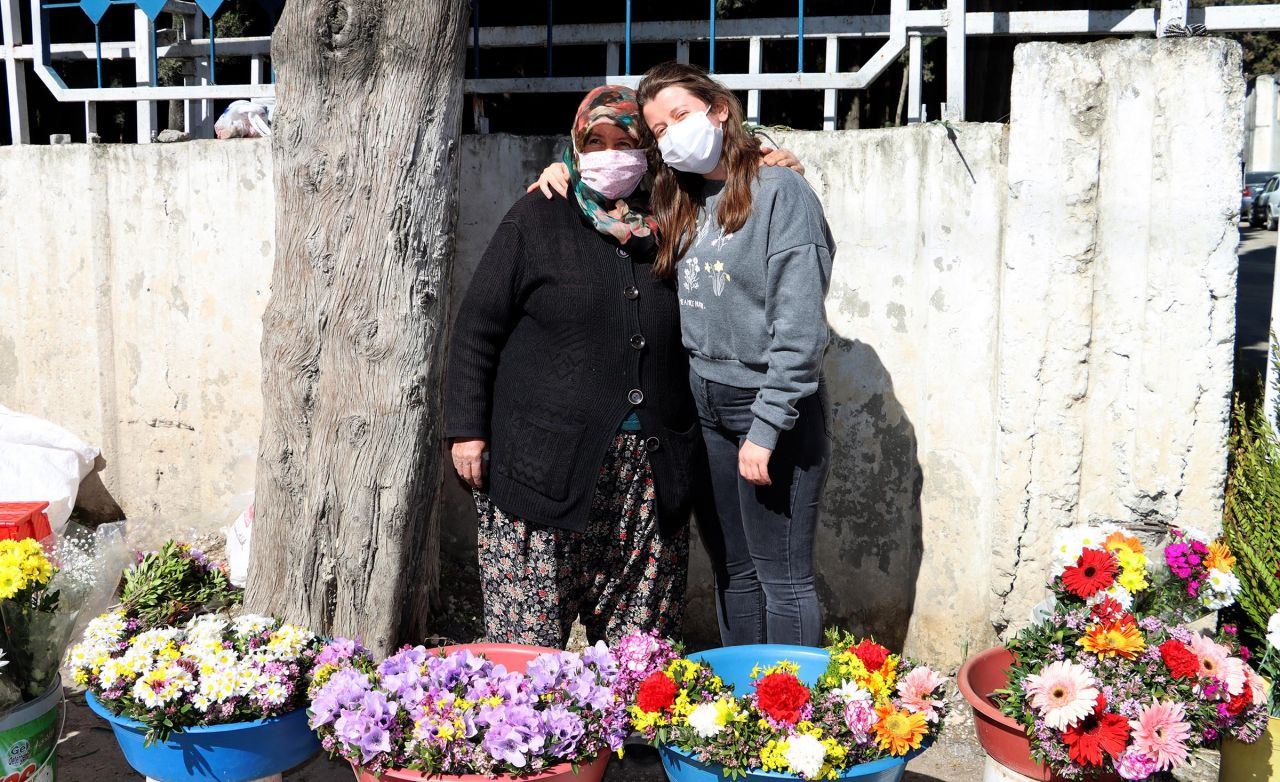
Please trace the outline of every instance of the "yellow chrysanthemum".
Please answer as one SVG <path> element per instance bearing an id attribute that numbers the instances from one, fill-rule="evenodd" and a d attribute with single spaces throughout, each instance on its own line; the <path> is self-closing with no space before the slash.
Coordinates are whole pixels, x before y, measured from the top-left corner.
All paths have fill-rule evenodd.
<path id="1" fill-rule="evenodd" d="M 0 599 L 9 599 L 14 597 L 23 588 L 23 582 L 19 572 L 8 568 L 0 569 Z"/>
<path id="2" fill-rule="evenodd" d="M 1147 559 L 1145 554 L 1133 552 L 1123 548 L 1114 553 L 1121 568 L 1121 572 L 1117 579 L 1117 583 L 1132 594 L 1146 589 L 1149 585 L 1146 576 Z"/>
<path id="3" fill-rule="evenodd" d="M 1204 565 L 1209 569 L 1215 569 L 1224 572 L 1231 572 L 1237 561 L 1226 544 L 1215 540 L 1208 545 L 1209 553 L 1204 559 Z"/>
<path id="4" fill-rule="evenodd" d="M 640 709 L 636 706 L 631 706 L 628 710 L 631 716 L 632 725 L 635 730 L 643 732 L 651 728 L 654 728 L 670 724 L 669 721 L 662 712 L 646 712 Z"/>
<path id="5" fill-rule="evenodd" d="M 919 747 L 928 730 L 925 715 L 895 708 L 891 704 L 875 708 L 879 719 L 874 728 L 876 741 L 880 749 L 888 751 L 892 755 L 899 756 Z"/>
<path id="6" fill-rule="evenodd" d="M 786 753 L 789 747 L 787 741 L 770 740 L 761 750 L 760 757 L 763 771 L 787 772 L 789 768 Z"/>
<path id="7" fill-rule="evenodd" d="M 1094 625 L 1088 628 L 1085 634 L 1078 642 L 1085 650 L 1096 655 L 1101 659 L 1116 656 L 1133 659 L 1145 649 L 1145 640 L 1135 624 L 1131 621 L 1114 623 L 1103 625 Z"/>

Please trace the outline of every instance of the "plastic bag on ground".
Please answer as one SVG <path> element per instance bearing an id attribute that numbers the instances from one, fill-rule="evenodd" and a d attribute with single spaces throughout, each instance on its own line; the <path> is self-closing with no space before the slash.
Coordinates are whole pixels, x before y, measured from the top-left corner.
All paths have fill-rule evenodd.
<path id="1" fill-rule="evenodd" d="M 251 534 L 254 515 L 253 495 L 248 496 L 248 505 L 240 515 L 226 530 L 226 557 L 229 569 L 229 580 L 235 586 L 243 588 L 246 584 L 250 553 Z"/>
<path id="2" fill-rule="evenodd" d="M 270 107 L 265 104 L 242 100 L 238 100 L 231 103 L 216 122 L 214 127 L 216 138 L 221 139 L 269 137 L 271 133 L 270 124 Z"/>
<path id="3" fill-rule="evenodd" d="M 61 530 L 70 516 L 81 481 L 92 471 L 99 450 L 57 425 L 34 416 L 21 414 L 0 405 L 0 501 L 48 501 L 49 506 L 46 512 L 52 529 L 55 533 Z"/>

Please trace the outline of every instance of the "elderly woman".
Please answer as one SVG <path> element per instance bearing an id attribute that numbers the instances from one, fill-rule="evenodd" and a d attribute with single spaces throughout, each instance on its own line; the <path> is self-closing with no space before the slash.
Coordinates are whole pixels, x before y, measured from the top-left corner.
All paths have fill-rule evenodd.
<path id="1" fill-rule="evenodd" d="M 695 466 L 702 463 L 700 427 L 688 382 L 688 359 L 681 343 L 678 300 L 674 281 L 653 275 L 656 224 L 633 194 L 649 169 L 638 131 L 641 120 L 633 90 L 608 85 L 589 92 L 578 109 L 565 158 L 573 194 L 565 200 L 526 194 L 504 215 L 478 267 L 454 326 L 446 387 L 446 430 L 456 471 L 472 489 L 479 515 L 478 546 L 488 640 L 562 647 L 579 615 L 591 639 L 614 640 L 637 629 L 677 634 L 682 614 L 687 565 L 690 482 Z"/>

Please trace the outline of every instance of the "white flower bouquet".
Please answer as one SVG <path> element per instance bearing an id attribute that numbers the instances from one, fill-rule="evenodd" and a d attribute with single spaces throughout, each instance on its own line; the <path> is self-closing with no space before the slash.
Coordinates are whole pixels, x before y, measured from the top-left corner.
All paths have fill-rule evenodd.
<path id="1" fill-rule="evenodd" d="M 83 639 L 69 654 L 68 663 L 75 683 L 86 687 L 110 712 L 148 726 L 147 743 L 166 740 L 170 733 L 192 727 L 258 720 L 281 715 L 305 706 L 311 668 L 322 643 L 312 632 L 265 616 L 245 615 L 233 618 L 218 614 L 197 616 L 184 626 L 164 626 L 148 629 L 123 610 L 115 610 L 90 621 Z"/>

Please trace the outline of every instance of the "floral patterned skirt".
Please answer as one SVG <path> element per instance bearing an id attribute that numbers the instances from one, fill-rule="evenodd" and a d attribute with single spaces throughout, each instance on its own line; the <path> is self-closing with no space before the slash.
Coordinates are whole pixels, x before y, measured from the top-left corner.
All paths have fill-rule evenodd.
<path id="1" fill-rule="evenodd" d="M 487 640 L 564 648 L 574 620 L 580 617 L 590 640 L 614 641 L 630 632 L 657 630 L 665 636 L 679 634 L 687 578 L 688 526 L 663 533 L 656 508 L 654 483 L 641 436 L 619 432 L 601 467 L 587 527 L 580 532 L 527 523 L 504 513 L 483 492 L 473 492 L 479 516 L 478 546 Z"/>

